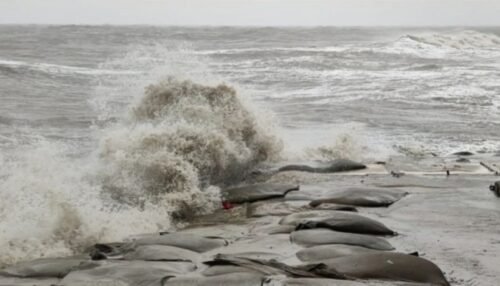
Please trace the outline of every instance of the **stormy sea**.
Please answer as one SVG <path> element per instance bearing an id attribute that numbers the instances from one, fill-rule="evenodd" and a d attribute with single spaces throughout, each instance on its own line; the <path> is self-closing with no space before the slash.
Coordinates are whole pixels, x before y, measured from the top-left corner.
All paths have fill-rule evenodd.
<path id="1" fill-rule="evenodd" d="M 426 153 L 445 155 L 458 151 L 496 154 L 500 149 L 500 28 L 246 28 L 240 27 L 202 28 L 138 26 L 11 26 L 0 26 L 0 250 L 0 265 L 46 256 L 62 256 L 77 252 L 98 241 L 115 241 L 133 233 L 145 233 L 174 228 L 177 219 L 189 214 L 208 213 L 220 207 L 219 188 L 240 181 L 257 168 L 282 161 L 350 159 L 371 163 L 398 154 L 410 156 Z"/>

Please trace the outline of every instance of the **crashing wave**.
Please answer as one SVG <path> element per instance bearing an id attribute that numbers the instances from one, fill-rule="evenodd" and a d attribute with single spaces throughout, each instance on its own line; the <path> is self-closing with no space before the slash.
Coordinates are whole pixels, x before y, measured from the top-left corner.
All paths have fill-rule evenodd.
<path id="1" fill-rule="evenodd" d="M 257 118 L 245 107 L 234 89 L 224 84 L 213 87 L 197 84 L 189 80 L 181 81 L 171 78 L 147 87 L 145 96 L 132 110 L 131 121 L 112 131 L 103 141 L 101 154 L 107 169 L 112 171 L 105 176 L 105 185 L 115 196 L 130 203 L 135 203 L 148 197 L 158 200 L 171 193 L 193 193 L 206 186 L 216 184 L 223 185 L 242 178 L 255 164 L 277 156 L 281 148 L 279 141 L 259 126 Z M 189 203 L 190 196 L 186 196 L 180 200 Z"/>
<path id="2" fill-rule="evenodd" d="M 224 84 L 209 86 L 170 78 L 148 87 L 142 100 L 130 108 L 131 112 L 117 123 L 99 130 L 101 146 L 94 152 L 97 156 L 75 158 L 68 156 L 75 147 L 41 138 L 39 144 L 27 146 L 11 161 L 10 156 L 0 157 L 0 163 L 5 167 L 0 170 L 0 201 L 5 202 L 0 209 L 0 248 L 5 249 L 0 255 L 0 266 L 34 258 L 66 255 L 81 251 L 97 241 L 116 241 L 132 234 L 167 230 L 172 227 L 172 219 L 181 219 L 193 214 L 210 212 L 221 203 L 216 185 L 223 185 L 240 178 L 256 164 L 279 155 L 281 144 L 246 104 L 232 87 Z"/>

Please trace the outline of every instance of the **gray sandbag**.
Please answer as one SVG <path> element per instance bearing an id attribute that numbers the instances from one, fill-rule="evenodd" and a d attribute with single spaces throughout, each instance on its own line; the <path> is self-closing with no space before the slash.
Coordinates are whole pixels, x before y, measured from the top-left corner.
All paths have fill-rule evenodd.
<path id="1" fill-rule="evenodd" d="M 218 237 L 209 237 L 192 234 L 188 233 L 179 232 L 177 233 L 167 233 L 148 235 L 143 236 L 133 239 L 133 243 L 138 246 L 143 245 L 165 245 L 177 247 L 182 248 L 201 253 L 201 252 L 205 252 L 210 250 L 228 245 L 228 243 L 225 239 Z"/>
<path id="2" fill-rule="evenodd" d="M 300 187 L 296 185 L 284 184 L 260 183 L 258 184 L 254 184 L 224 189 L 221 194 L 223 198 L 223 200 L 232 203 L 241 203 L 252 202 L 269 199 L 283 197 L 288 193 L 292 191 L 298 191 Z"/>
<path id="3" fill-rule="evenodd" d="M 314 218 L 296 221 L 296 230 L 325 228 L 337 231 L 362 234 L 383 235 L 395 235 L 396 233 L 380 222 L 357 214 L 337 212 L 329 217 L 314 219 Z"/>
<path id="4" fill-rule="evenodd" d="M 333 244 L 331 245 L 320 245 L 302 249 L 297 252 L 296 255 L 301 261 L 308 262 L 319 262 L 323 260 L 326 260 L 345 256 L 349 256 L 362 254 L 373 253 L 380 251 L 364 247 L 352 245 Z"/>
<path id="5" fill-rule="evenodd" d="M 133 261 L 114 261 L 102 266 L 88 270 L 75 271 L 68 274 L 60 283 L 63 286 L 89 286 L 93 285 L 114 286 L 118 285 L 122 286 L 162 286 L 163 282 L 166 278 L 187 273 L 195 270 L 196 266 L 189 262 L 155 262 Z"/>
<path id="6" fill-rule="evenodd" d="M 286 171 L 297 171 L 317 173 L 330 173 L 350 171 L 357 170 L 365 169 L 367 167 L 363 164 L 346 159 L 337 159 L 330 162 L 317 162 L 313 164 L 307 165 L 303 165 L 297 164 L 284 166 L 278 169 L 279 172 Z"/>
<path id="7" fill-rule="evenodd" d="M 449 286 L 449 284 L 440 268 L 432 262 L 417 256 L 399 253 L 389 252 L 380 252 L 376 253 L 362 254 L 351 256 L 346 256 L 321 262 L 329 269 L 333 269 L 347 276 L 362 279 L 373 279 L 399 281 L 422 283 L 428 283 L 432 285 Z"/>
<path id="8" fill-rule="evenodd" d="M 0 270 L 0 275 L 6 276 L 17 277 L 63 277 L 72 271 L 76 270 L 89 269 L 94 268 L 100 265 L 100 263 L 91 261 L 92 260 L 79 257 L 69 257 L 67 258 L 43 258 L 19 263 Z"/>
<path id="9" fill-rule="evenodd" d="M 351 188 L 344 191 L 335 194 L 328 198 L 325 198 L 312 201 L 310 204 L 312 207 L 316 207 L 322 204 L 329 203 L 342 204 L 354 206 L 369 207 L 387 207 L 391 205 L 399 200 L 408 194 L 407 192 L 395 190 L 389 190 L 374 188 Z"/>
<path id="10" fill-rule="evenodd" d="M 164 286 L 260 286 L 264 285 L 264 282 L 266 279 L 264 275 L 256 273 L 246 273 L 236 272 L 238 273 L 233 273 L 208 277 L 172 277 L 164 280 Z"/>
<path id="11" fill-rule="evenodd" d="M 382 238 L 368 235 L 341 232 L 325 229 L 311 229 L 309 230 L 302 230 L 291 232 L 290 238 L 292 242 L 307 247 L 328 244 L 342 244 L 360 246 L 378 250 L 393 250 L 394 248 L 388 241 Z"/>

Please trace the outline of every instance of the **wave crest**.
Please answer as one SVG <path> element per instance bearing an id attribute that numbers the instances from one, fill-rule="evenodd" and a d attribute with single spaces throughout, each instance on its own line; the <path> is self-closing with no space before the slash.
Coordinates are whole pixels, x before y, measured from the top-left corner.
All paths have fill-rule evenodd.
<path id="1" fill-rule="evenodd" d="M 444 48 L 449 48 L 461 50 L 466 49 L 496 49 L 500 47 L 500 37 L 493 34 L 483 33 L 470 30 L 466 30 L 461 32 L 451 33 L 430 34 L 416 35 L 407 35 L 402 38 L 412 41 L 416 43 L 429 45 Z"/>

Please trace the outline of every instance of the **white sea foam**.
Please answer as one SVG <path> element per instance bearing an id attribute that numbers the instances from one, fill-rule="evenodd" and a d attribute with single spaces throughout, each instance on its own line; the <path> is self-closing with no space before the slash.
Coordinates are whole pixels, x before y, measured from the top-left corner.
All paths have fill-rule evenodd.
<path id="1" fill-rule="evenodd" d="M 368 133 L 367 127 L 361 123 L 352 122 L 350 123 L 306 126 L 296 129 L 281 130 L 280 134 L 285 143 L 283 154 L 283 159 L 290 161 L 308 161 L 312 160 L 327 161 L 338 159 L 348 159 L 366 162 L 384 160 L 395 153 L 383 134 L 372 132 Z"/>
<path id="2" fill-rule="evenodd" d="M 347 47 L 337 46 L 327 46 L 325 47 L 274 47 L 252 48 L 245 48 L 223 49 L 213 50 L 197 51 L 196 54 L 205 55 L 233 55 L 251 53 L 258 53 L 281 52 L 296 52 L 319 53 L 342 52 L 347 50 Z"/>
<path id="3" fill-rule="evenodd" d="M 0 256 L 0 264 L 7 264 L 21 260 L 46 256 L 54 256 L 71 253 L 99 240 L 112 241 L 128 234 L 131 229 L 143 231 L 153 231 L 159 228 L 169 228 L 169 222 L 166 218 L 169 210 L 166 208 L 150 205 L 141 210 L 128 207 L 114 208 L 101 199 L 101 189 L 97 181 L 92 180 L 96 163 L 92 159 L 72 160 L 66 156 L 71 147 L 66 144 L 53 142 L 41 138 L 37 144 L 23 147 L 19 146 L 14 161 L 12 156 L 2 158 L 1 179 L 2 188 L 0 193 L 2 205 L 0 213 L 1 221 L 0 228 L 0 246 L 3 250 Z"/>
<path id="4" fill-rule="evenodd" d="M 422 33 L 405 35 L 396 41 L 391 43 L 381 50 L 391 53 L 395 53 L 410 54 L 422 57 L 436 58 L 440 58 L 452 56 L 460 56 L 464 54 L 473 54 L 479 56 L 486 56 L 490 57 L 493 55 L 499 56 L 500 52 L 500 37 L 493 34 L 483 33 L 471 30 L 463 30 L 465 31 L 434 33 Z"/>
<path id="5" fill-rule="evenodd" d="M 453 33 L 433 33 L 418 35 L 408 35 L 404 37 L 415 42 L 430 45 L 437 47 L 466 50 L 475 49 L 500 49 L 500 37 L 492 34 L 483 33 L 471 30 L 465 30 Z"/>
<path id="6" fill-rule="evenodd" d="M 128 70 L 121 70 L 99 69 L 95 69 L 91 68 L 70 66 L 46 63 L 27 63 L 29 62 L 0 59 L 0 67 L 15 69 L 23 68 L 29 70 L 51 74 L 66 74 L 89 75 L 103 75 L 138 74 L 138 71 Z"/>

